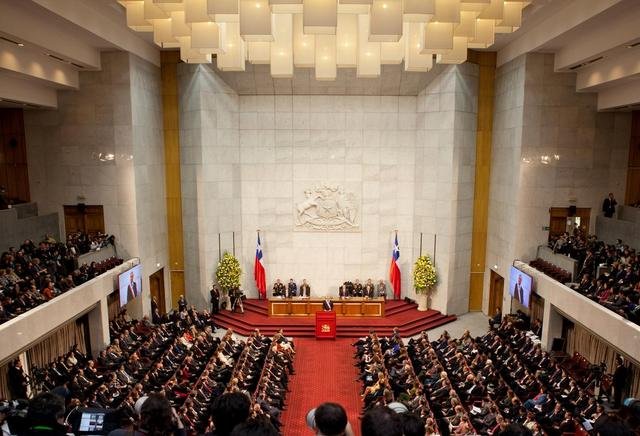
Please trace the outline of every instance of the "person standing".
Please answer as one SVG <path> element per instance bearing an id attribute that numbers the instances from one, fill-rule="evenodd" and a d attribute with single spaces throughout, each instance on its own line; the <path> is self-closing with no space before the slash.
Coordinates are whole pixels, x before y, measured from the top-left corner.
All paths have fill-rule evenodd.
<path id="1" fill-rule="evenodd" d="M 374 296 L 375 285 L 372 283 L 372 279 L 369 278 L 364 286 L 363 296 L 366 298 L 373 298 Z"/>
<path id="2" fill-rule="evenodd" d="M 609 193 L 608 197 L 603 201 L 602 211 L 604 212 L 605 217 L 612 218 L 614 215 L 616 210 L 617 202 L 614 197 L 614 193 Z"/>
<path id="3" fill-rule="evenodd" d="M 220 293 L 218 288 L 214 283 L 210 291 L 210 302 L 212 307 L 211 311 L 215 314 L 219 314 Z"/>
<path id="4" fill-rule="evenodd" d="M 524 300 L 524 294 L 522 286 L 522 276 L 518 275 L 517 283 L 515 285 L 513 293 L 513 298 L 517 301 L 523 304 L 525 303 Z"/>
<path id="5" fill-rule="evenodd" d="M 381 297 L 386 300 L 386 285 L 382 279 L 380 279 L 378 284 L 377 287 L 377 297 Z"/>
<path id="6" fill-rule="evenodd" d="M 281 282 L 282 281 L 278 278 L 274 284 L 273 286 L 272 295 L 275 297 L 284 297 L 285 295 L 285 285 Z"/>
<path id="7" fill-rule="evenodd" d="M 24 371 L 22 367 L 22 363 L 19 359 L 15 359 L 13 363 L 10 366 L 8 372 L 8 379 L 9 389 L 13 399 L 27 399 L 27 392 L 28 378 Z"/>
<path id="8" fill-rule="evenodd" d="M 127 302 L 130 301 L 138 296 L 138 291 L 137 284 L 135 280 L 135 275 L 133 271 L 131 271 L 130 276 L 130 282 L 127 289 Z"/>
<path id="9" fill-rule="evenodd" d="M 186 310 L 188 304 L 184 295 L 180 295 L 179 299 L 178 300 L 178 306 L 179 312 Z"/>
<path id="10" fill-rule="evenodd" d="M 303 283 L 300 286 L 300 295 L 301 297 L 310 298 L 310 285 L 308 284 L 306 279 L 303 279 Z"/>
<path id="11" fill-rule="evenodd" d="M 616 359 L 616 367 L 613 376 L 614 402 L 614 408 L 619 409 L 622 403 L 622 397 L 626 387 L 628 375 L 628 368 L 624 364 L 623 360 L 619 355 Z"/>
<path id="12" fill-rule="evenodd" d="M 297 285 L 294 281 L 292 277 L 288 283 L 287 290 L 287 298 L 297 297 Z"/>

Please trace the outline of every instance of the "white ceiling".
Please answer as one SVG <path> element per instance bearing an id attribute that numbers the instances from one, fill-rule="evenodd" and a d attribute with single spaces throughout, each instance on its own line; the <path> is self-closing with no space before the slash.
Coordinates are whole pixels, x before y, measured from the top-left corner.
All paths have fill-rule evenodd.
<path id="1" fill-rule="evenodd" d="M 77 88 L 79 71 L 100 69 L 100 51 L 107 49 L 126 50 L 159 65 L 159 49 L 152 44 L 151 35 L 128 30 L 123 7 L 113 0 L 0 0 L 0 36 L 25 45 L 21 47 L 0 38 L 0 99 L 0 106 L 24 103 L 41 107 L 57 107 L 56 90 Z M 576 73 L 576 89 L 580 92 L 597 92 L 599 109 L 626 109 L 640 103 L 640 47 L 626 48 L 640 40 L 640 0 L 535 0 L 524 10 L 522 27 L 512 34 L 497 35 L 495 44 L 489 50 L 498 50 L 498 63 L 502 64 L 524 53 L 538 51 L 555 53 L 555 67 L 558 72 Z M 400 65 L 384 65 L 379 79 L 357 79 L 354 70 L 340 69 L 336 82 L 317 82 L 311 69 L 296 69 L 293 79 L 272 79 L 267 66 L 247 64 L 246 72 L 219 73 L 240 94 L 270 94 L 415 95 L 441 70 L 440 66 L 428 73 L 406 73 Z"/>

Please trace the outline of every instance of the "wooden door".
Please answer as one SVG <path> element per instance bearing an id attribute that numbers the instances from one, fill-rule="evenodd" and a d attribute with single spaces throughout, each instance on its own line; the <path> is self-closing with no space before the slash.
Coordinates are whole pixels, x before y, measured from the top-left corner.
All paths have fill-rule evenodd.
<path id="1" fill-rule="evenodd" d="M 625 205 L 632 205 L 640 203 L 640 111 L 634 111 L 632 114 L 632 123 L 630 139 L 628 164 L 627 177 L 627 183 L 625 195 Z"/>
<path id="2" fill-rule="evenodd" d="M 489 316 L 494 316 L 496 309 L 500 309 L 502 312 L 502 307 L 504 288 L 504 278 L 497 273 L 493 270 L 491 270 L 490 281 L 489 311 Z"/>
<path id="3" fill-rule="evenodd" d="M 570 217 L 570 211 L 568 207 L 553 207 L 549 209 L 550 216 L 549 233 L 549 240 L 555 239 L 563 233 L 567 231 L 569 227 L 567 221 Z M 576 208 L 574 217 L 580 217 L 579 227 L 583 232 L 588 233 L 589 229 L 591 212 L 591 208 Z"/>
<path id="4" fill-rule="evenodd" d="M 166 313 L 165 295 L 164 280 L 164 267 L 154 273 L 149 277 L 150 281 L 150 291 L 151 297 L 155 299 L 158 305 L 158 308 L 161 315 Z"/>
<path id="5" fill-rule="evenodd" d="M 104 216 L 104 210 L 102 205 L 89 205 L 80 204 L 76 205 L 64 205 L 65 225 L 65 230 L 67 234 L 80 231 L 92 235 L 98 233 L 105 233 Z"/>

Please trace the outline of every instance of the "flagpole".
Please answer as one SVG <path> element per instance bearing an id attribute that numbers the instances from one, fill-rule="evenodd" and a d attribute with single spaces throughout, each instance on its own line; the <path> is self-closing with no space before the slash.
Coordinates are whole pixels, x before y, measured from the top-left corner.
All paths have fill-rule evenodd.
<path id="1" fill-rule="evenodd" d="M 436 256 L 437 238 L 437 234 L 434 234 L 433 258 L 433 262 L 434 266 L 436 262 Z"/>
<path id="2" fill-rule="evenodd" d="M 221 235 L 219 232 L 218 236 L 219 254 L 219 262 L 222 258 L 221 251 Z"/>
<path id="3" fill-rule="evenodd" d="M 232 241 L 233 253 L 234 257 L 236 256 L 235 247 L 235 232 L 232 232 Z"/>
<path id="4" fill-rule="evenodd" d="M 419 252 L 419 256 L 422 256 L 422 252 L 423 238 L 423 234 L 421 231 L 420 236 L 420 245 L 419 243 L 420 248 Z"/>

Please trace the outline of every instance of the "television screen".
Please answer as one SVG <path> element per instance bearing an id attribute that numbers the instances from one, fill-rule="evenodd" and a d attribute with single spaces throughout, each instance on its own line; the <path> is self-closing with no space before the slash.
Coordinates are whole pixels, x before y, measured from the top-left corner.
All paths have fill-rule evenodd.
<path id="1" fill-rule="evenodd" d="M 127 303 L 141 295 L 142 291 L 142 265 L 138 265 L 124 272 L 119 275 L 119 295 L 120 305 L 124 307 Z"/>
<path id="2" fill-rule="evenodd" d="M 527 308 L 529 307 L 532 289 L 532 277 L 513 266 L 511 266 L 509 291 L 512 298 L 517 301 L 522 305 Z"/>

